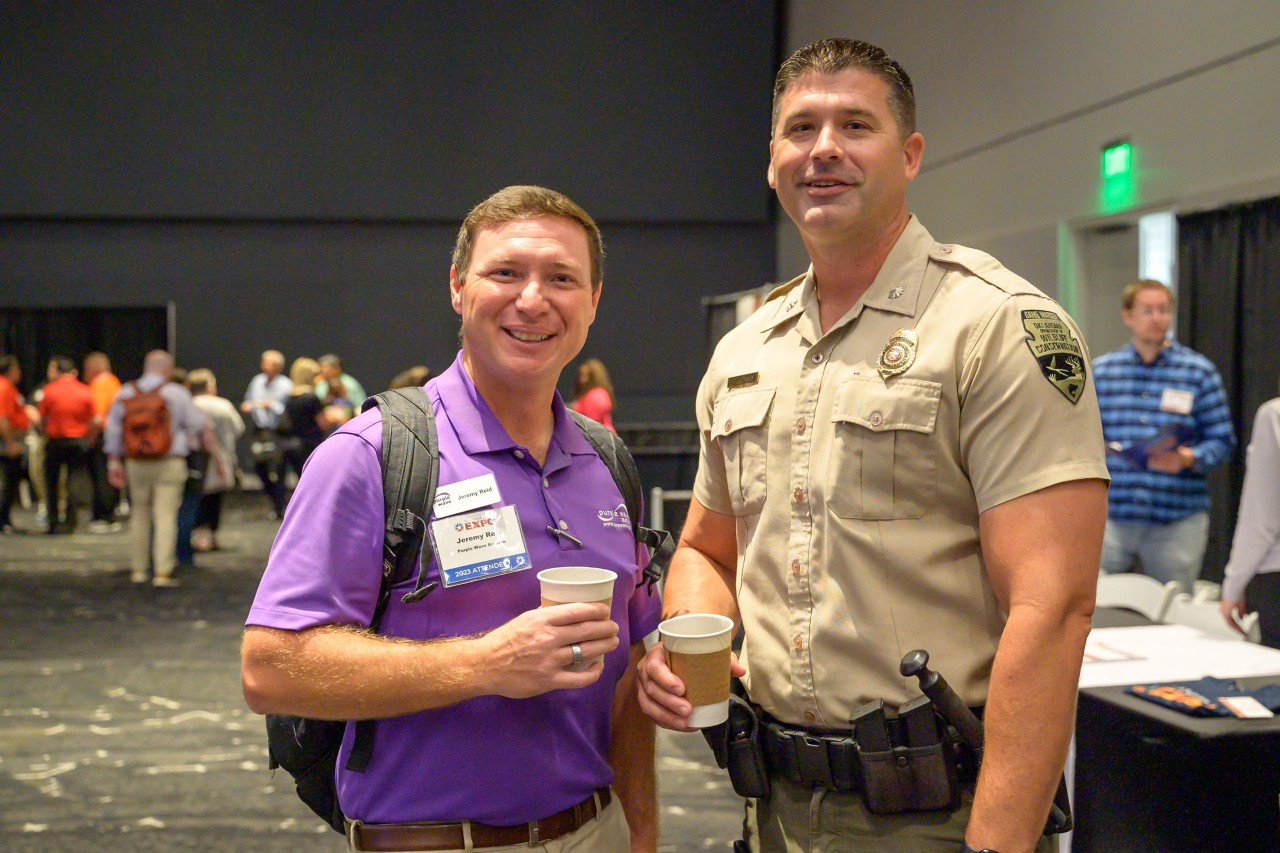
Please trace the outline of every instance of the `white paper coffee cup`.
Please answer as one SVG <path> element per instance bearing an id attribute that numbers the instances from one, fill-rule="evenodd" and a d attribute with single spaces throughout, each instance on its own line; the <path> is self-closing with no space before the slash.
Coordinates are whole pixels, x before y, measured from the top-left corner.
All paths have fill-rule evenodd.
<path id="1" fill-rule="evenodd" d="M 611 608 L 617 574 L 610 570 L 595 567 L 579 566 L 567 566 L 541 570 L 537 575 L 541 591 L 541 606 L 580 602 L 603 603 Z M 567 668 L 573 671 L 584 671 L 600 658 L 583 659 L 579 664 L 570 664 Z"/>
<path id="2" fill-rule="evenodd" d="M 660 622 L 659 634 L 667 654 L 668 664 L 672 670 L 685 684 L 685 697 L 693 706 L 688 725 L 693 728 L 703 728 L 721 723 L 727 719 L 733 622 L 727 617 L 716 614 L 685 614 Z"/>

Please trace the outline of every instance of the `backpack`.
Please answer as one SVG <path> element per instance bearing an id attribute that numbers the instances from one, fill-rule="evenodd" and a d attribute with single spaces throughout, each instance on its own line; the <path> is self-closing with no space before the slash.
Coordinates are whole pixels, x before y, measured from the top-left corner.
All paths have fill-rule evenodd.
<path id="1" fill-rule="evenodd" d="M 370 627 L 376 634 L 394 586 L 411 576 L 413 565 L 422 556 L 415 588 L 401 599 L 406 604 L 419 601 L 435 589 L 437 583 L 423 584 L 432 552 L 425 531 L 434 501 L 438 477 L 438 440 L 430 402 L 421 386 L 390 390 L 365 400 L 363 410 L 378 405 L 383 415 L 381 463 L 385 518 L 382 580 Z M 269 714 L 266 719 L 270 769 L 281 767 L 294 778 L 298 797 L 335 830 L 345 834 L 344 816 L 338 804 L 335 777 L 337 755 L 348 723 Z M 651 555 L 642 580 L 651 587 L 663 577 L 675 546 L 668 531 L 646 528 L 637 523 L 643 508 L 640 478 L 632 456 L 621 439 L 596 422 L 570 411 L 579 428 L 608 468 L 625 501 L 636 541 L 645 545 Z M 371 758 L 375 720 L 355 721 L 355 739 L 346 764 L 348 771 L 363 772 Z"/>
<path id="2" fill-rule="evenodd" d="M 125 457 L 141 459 L 156 459 L 165 457 L 172 447 L 171 419 L 167 404 L 160 390 L 163 385 L 146 392 L 140 390 L 135 382 L 128 383 L 135 391 L 134 395 L 123 400 L 124 413 L 123 422 L 123 440 Z"/>

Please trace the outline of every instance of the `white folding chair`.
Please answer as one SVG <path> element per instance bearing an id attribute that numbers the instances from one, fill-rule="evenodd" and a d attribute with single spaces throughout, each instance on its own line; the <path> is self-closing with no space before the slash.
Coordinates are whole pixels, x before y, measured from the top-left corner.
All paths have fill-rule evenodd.
<path id="1" fill-rule="evenodd" d="M 1244 635 L 1243 636 L 1228 626 L 1220 611 L 1219 602 L 1196 602 L 1191 595 L 1180 593 L 1174 597 L 1167 610 L 1164 621 L 1170 624 L 1180 624 L 1195 628 L 1221 638 L 1258 642 L 1260 638 L 1260 629 L 1258 625 L 1258 612 L 1251 612 L 1236 621 Z"/>
<path id="2" fill-rule="evenodd" d="M 1136 573 L 1101 574 L 1098 581 L 1096 603 L 1097 607 L 1111 607 L 1128 609 L 1140 613 L 1155 622 L 1164 621 L 1165 614 L 1174 595 L 1178 593 L 1179 585 L 1175 580 L 1163 584 L 1151 577 Z"/>
<path id="3" fill-rule="evenodd" d="M 1193 582 L 1192 599 L 1194 603 L 1216 602 L 1220 601 L 1221 593 L 1221 585 L 1215 582 L 1197 579 Z"/>

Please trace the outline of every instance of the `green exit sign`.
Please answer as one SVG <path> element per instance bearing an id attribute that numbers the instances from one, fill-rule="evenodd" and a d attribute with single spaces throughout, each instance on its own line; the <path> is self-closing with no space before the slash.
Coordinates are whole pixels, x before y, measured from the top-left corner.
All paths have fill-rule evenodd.
<path id="1" fill-rule="evenodd" d="M 1101 168 L 1103 178 L 1108 180 L 1123 177 L 1129 175 L 1132 169 L 1132 145 L 1127 141 L 1120 141 L 1107 145 L 1103 150 L 1101 156 Z"/>

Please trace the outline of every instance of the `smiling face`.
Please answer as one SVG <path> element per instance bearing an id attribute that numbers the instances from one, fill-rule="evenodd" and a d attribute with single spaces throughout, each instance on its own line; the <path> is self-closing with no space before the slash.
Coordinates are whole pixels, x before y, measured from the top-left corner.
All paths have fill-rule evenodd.
<path id="1" fill-rule="evenodd" d="M 809 248 L 873 240 L 906 222 L 906 187 L 919 171 L 924 139 L 914 132 L 904 138 L 888 103 L 889 86 L 878 74 L 859 69 L 848 69 L 832 74 L 810 72 L 793 81 L 782 96 L 770 148 L 769 185 L 776 190 L 781 205 L 797 226 Z"/>
<path id="2" fill-rule="evenodd" d="M 580 353 L 594 318 L 601 290 L 591 284 L 591 260 L 586 232 L 579 223 L 557 216 L 538 216 L 485 225 L 476 230 L 468 270 L 450 269 L 450 288 L 454 310 L 461 316 L 464 366 L 482 394 L 498 393 L 551 395 L 564 367 Z"/>

